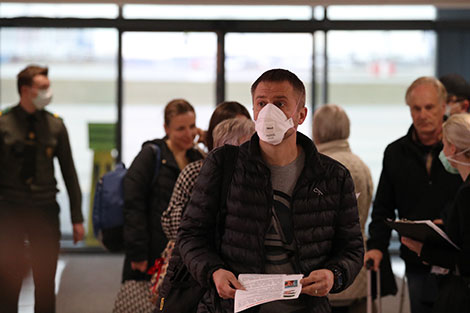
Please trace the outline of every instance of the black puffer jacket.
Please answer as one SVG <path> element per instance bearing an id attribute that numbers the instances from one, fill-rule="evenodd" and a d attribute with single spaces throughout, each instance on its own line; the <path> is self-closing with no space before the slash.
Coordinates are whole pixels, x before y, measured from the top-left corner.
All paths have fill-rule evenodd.
<path id="1" fill-rule="evenodd" d="M 250 142 L 241 145 L 227 199 L 227 213 L 225 219 L 225 230 L 221 239 L 220 253 L 216 252 L 214 240 L 211 236 L 214 232 L 217 211 L 219 207 L 219 197 L 222 182 L 224 152 L 219 148 L 208 156 L 197 179 L 189 205 L 183 217 L 178 235 L 178 246 L 184 261 L 191 273 L 202 286 L 210 287 L 203 300 L 198 312 L 233 312 L 233 301 L 220 299 L 217 295 L 211 277 L 215 270 L 222 268 L 232 271 L 236 276 L 241 273 L 264 273 L 265 255 L 264 238 L 271 219 L 271 208 L 273 204 L 273 192 L 270 179 L 270 171 L 260 156 L 259 138 L 255 133 Z M 347 169 L 330 158 L 318 153 L 311 140 L 297 132 L 297 142 L 304 150 L 306 155 L 305 166 L 293 192 L 291 207 L 293 212 L 294 236 L 297 251 L 295 266 L 297 272 L 308 276 L 312 270 L 335 267 L 343 273 L 344 286 L 339 291 L 350 285 L 362 266 L 363 252 L 363 244 L 355 198 L 353 182 Z M 330 312 L 327 297 L 308 297 L 303 295 L 306 299 L 311 312 Z"/>
<path id="2" fill-rule="evenodd" d="M 124 212 L 124 239 L 126 256 L 123 273 L 123 281 L 131 279 L 139 280 L 148 279 L 148 275 L 130 269 L 130 261 L 148 261 L 148 267 L 152 266 L 154 262 L 160 255 L 167 243 L 167 239 L 164 234 L 161 225 L 161 214 L 168 206 L 172 191 L 180 170 L 172 153 L 163 139 L 157 139 L 150 142 L 159 145 L 161 153 L 161 162 L 158 177 L 152 187 L 155 172 L 156 160 L 155 152 L 148 141 L 144 143 L 141 150 L 132 163 L 124 179 L 124 199 L 125 203 Z M 190 162 L 201 159 L 202 155 L 196 150 L 191 149 L 187 153 Z"/>

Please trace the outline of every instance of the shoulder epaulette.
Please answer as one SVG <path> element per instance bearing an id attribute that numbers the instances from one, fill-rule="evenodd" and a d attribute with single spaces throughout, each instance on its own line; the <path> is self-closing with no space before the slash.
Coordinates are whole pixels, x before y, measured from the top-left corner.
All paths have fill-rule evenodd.
<path id="1" fill-rule="evenodd" d="M 62 121 L 62 118 L 56 113 L 54 113 L 47 111 L 46 112 L 51 115 L 55 118 L 57 119 L 61 119 Z"/>

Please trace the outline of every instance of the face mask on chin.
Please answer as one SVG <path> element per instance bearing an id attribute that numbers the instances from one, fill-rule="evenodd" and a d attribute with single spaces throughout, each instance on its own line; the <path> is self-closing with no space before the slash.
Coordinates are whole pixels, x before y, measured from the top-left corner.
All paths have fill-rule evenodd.
<path id="1" fill-rule="evenodd" d="M 52 93 L 50 89 L 49 88 L 47 89 L 40 89 L 39 88 L 37 96 L 31 101 L 37 110 L 42 110 L 51 102 L 52 98 Z"/>
<path id="2" fill-rule="evenodd" d="M 272 103 L 267 103 L 261 110 L 255 123 L 255 129 L 257 133 L 261 140 L 268 143 L 273 145 L 277 145 L 281 143 L 283 139 L 285 134 L 289 129 L 294 127 L 294 123 L 292 117 L 286 118 L 284 112 Z"/>
<path id="3" fill-rule="evenodd" d="M 446 104 L 445 108 L 445 112 L 444 114 L 447 118 L 450 117 L 451 113 L 452 110 L 460 105 L 460 103 L 454 103 L 452 104 Z"/>

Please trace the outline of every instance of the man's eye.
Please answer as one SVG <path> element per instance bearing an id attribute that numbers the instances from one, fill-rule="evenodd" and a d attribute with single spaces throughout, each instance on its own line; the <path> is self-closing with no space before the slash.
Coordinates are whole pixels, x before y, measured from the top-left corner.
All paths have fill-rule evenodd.
<path id="1" fill-rule="evenodd" d="M 274 102 L 273 104 L 277 106 L 278 107 L 283 107 L 285 104 L 282 102 Z"/>
<path id="2" fill-rule="evenodd" d="M 264 102 L 260 101 L 259 103 L 258 101 L 258 105 L 262 107 L 266 105 L 266 102 Z"/>

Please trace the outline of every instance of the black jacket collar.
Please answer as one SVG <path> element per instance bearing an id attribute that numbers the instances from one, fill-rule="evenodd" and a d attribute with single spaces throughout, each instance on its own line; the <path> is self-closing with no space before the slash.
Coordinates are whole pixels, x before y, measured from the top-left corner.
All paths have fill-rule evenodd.
<path id="1" fill-rule="evenodd" d="M 308 138 L 308 137 L 297 131 L 297 144 L 301 146 L 305 153 L 305 164 L 303 172 L 300 178 L 304 177 L 308 179 L 315 177 L 323 176 L 326 170 L 320 157 L 320 154 L 317 150 L 312 140 Z M 259 137 L 256 132 L 247 143 L 243 144 L 243 146 L 247 147 L 251 157 L 265 164 L 264 160 L 262 159 L 261 154 L 259 142 Z"/>

